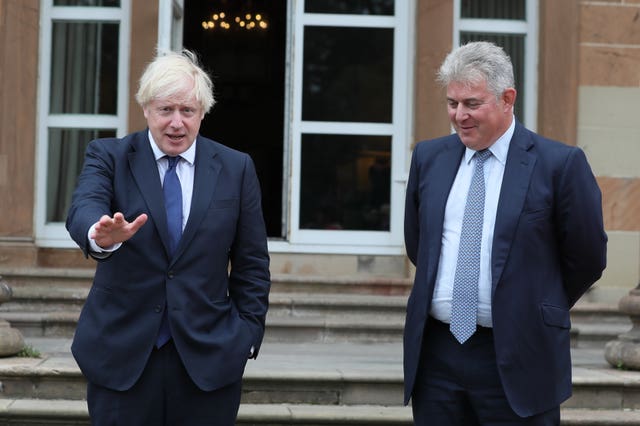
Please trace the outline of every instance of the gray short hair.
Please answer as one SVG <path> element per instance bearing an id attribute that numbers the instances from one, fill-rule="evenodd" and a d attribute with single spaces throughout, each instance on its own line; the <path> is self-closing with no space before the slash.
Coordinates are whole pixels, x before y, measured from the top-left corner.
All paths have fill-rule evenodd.
<path id="1" fill-rule="evenodd" d="M 502 48 L 492 43 L 484 41 L 468 43 L 455 49 L 446 57 L 437 74 L 437 81 L 446 87 L 453 82 L 471 84 L 486 81 L 488 88 L 498 99 L 506 89 L 515 87 L 512 61 Z"/>
<path id="2" fill-rule="evenodd" d="M 174 96 L 184 90 L 184 85 L 188 82 L 193 81 L 194 85 L 191 93 L 200 104 L 205 114 L 209 112 L 215 102 L 213 94 L 213 84 L 209 76 L 200 65 L 196 54 L 184 48 L 181 52 L 174 52 L 158 53 L 152 62 L 148 64 L 139 81 L 139 88 L 136 94 L 136 100 L 143 107 L 155 99 Z"/>

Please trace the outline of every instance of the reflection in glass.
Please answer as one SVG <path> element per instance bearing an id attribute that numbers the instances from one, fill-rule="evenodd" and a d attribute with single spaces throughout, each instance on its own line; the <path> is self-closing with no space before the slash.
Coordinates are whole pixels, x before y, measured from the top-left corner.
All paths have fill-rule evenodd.
<path id="1" fill-rule="evenodd" d="M 493 19 L 518 20 L 526 20 L 526 0 L 461 0 L 461 18 L 468 18 Z"/>
<path id="2" fill-rule="evenodd" d="M 300 229 L 347 230 L 366 230 L 389 231 L 389 223 L 391 183 L 391 136 L 334 135 L 304 134 L 302 138 L 302 152 L 300 210 Z"/>
<path id="3" fill-rule="evenodd" d="M 524 88 L 525 44 L 525 36 L 512 34 L 488 34 L 482 33 L 460 32 L 460 38 L 461 44 L 473 41 L 485 41 L 492 42 L 499 46 L 501 46 L 510 57 L 513 64 L 515 83 L 517 94 L 515 108 L 515 116 L 521 120 L 524 118 L 524 99 L 526 95 Z"/>
<path id="4" fill-rule="evenodd" d="M 305 13 L 351 14 L 374 15 L 394 15 L 394 0 L 305 0 Z"/>
<path id="5" fill-rule="evenodd" d="M 54 0 L 54 6 L 78 6 L 101 7 L 120 7 L 120 0 Z"/>
<path id="6" fill-rule="evenodd" d="M 222 1 L 202 2 L 198 5 L 190 1 L 185 16 L 191 16 L 191 12 L 198 19 L 203 30 L 222 35 L 237 32 L 242 32 L 259 36 L 260 33 L 268 31 L 272 25 L 277 25 L 279 16 L 271 14 L 279 8 L 286 10 L 286 2 L 269 0 L 244 0 L 240 1 L 235 0 L 231 1 Z M 192 31 L 186 25 L 185 32 Z"/>
<path id="7" fill-rule="evenodd" d="M 86 147 L 91 140 L 104 137 L 115 137 L 116 130 L 77 129 L 70 129 L 50 128 L 49 133 L 48 168 L 47 173 L 47 195 L 46 222 L 65 222 L 67 211 L 70 205 L 71 197 L 84 161 L 84 155 Z"/>
<path id="8" fill-rule="evenodd" d="M 357 28 L 309 26 L 305 28 L 304 41 L 302 119 L 312 121 L 369 122 L 381 122 L 390 123 L 392 119 L 393 47 L 393 28 Z"/>
<path id="9" fill-rule="evenodd" d="M 53 23 L 50 106 L 50 114 L 117 114 L 118 62 L 119 25 L 112 23 L 78 23 L 57 21 Z"/>

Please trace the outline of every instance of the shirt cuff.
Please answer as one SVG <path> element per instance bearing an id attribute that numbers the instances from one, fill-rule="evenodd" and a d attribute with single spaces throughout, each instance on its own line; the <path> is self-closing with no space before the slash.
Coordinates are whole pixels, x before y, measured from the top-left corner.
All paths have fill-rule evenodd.
<path id="1" fill-rule="evenodd" d="M 98 255 L 103 254 L 109 254 L 119 249 L 122 243 L 117 243 L 105 248 L 100 247 L 91 236 L 95 228 L 96 224 L 95 224 L 90 227 L 87 236 L 90 247 L 90 251 L 94 254 Z"/>

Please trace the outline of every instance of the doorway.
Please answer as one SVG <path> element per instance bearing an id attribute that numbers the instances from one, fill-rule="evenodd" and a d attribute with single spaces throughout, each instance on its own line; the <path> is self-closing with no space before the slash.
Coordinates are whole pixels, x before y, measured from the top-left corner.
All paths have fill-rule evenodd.
<path id="1" fill-rule="evenodd" d="M 201 134 L 232 148 L 248 153 L 255 163 L 262 190 L 263 212 L 269 238 L 285 238 L 285 229 L 283 211 L 283 185 L 286 39 L 287 23 L 287 1 L 257 0 L 236 1 L 230 0 L 212 1 L 185 1 L 183 41 L 184 47 L 197 53 L 204 67 L 212 77 L 216 104 L 202 122 Z"/>

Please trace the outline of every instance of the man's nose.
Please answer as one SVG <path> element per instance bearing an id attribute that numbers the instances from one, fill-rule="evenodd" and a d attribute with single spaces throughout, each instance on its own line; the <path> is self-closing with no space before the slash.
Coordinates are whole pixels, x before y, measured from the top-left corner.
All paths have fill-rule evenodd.
<path id="1" fill-rule="evenodd" d="M 171 121 L 170 123 L 171 127 L 178 128 L 182 127 L 183 122 L 182 117 L 179 110 L 177 110 L 172 113 L 171 117 Z"/>
<path id="2" fill-rule="evenodd" d="M 461 104 L 458 104 L 458 105 L 455 112 L 455 117 L 457 121 L 462 121 L 468 117 L 469 112 L 468 108 Z"/>

